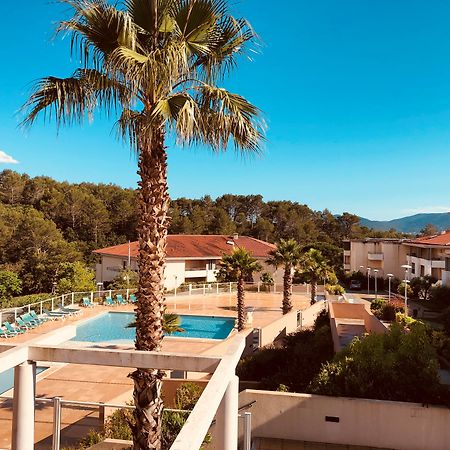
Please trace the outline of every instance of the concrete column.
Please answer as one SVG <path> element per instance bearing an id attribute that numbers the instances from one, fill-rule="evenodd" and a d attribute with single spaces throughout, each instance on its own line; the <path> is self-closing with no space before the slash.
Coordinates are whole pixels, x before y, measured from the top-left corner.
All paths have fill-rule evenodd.
<path id="1" fill-rule="evenodd" d="M 35 399 L 36 363 L 28 361 L 16 366 L 14 370 L 14 388 L 13 411 L 12 440 L 12 450 L 33 450 L 34 444 Z"/>
<path id="2" fill-rule="evenodd" d="M 217 413 L 216 428 L 217 450 L 237 450 L 238 440 L 238 395 L 239 381 L 238 377 L 234 375 L 231 379 L 229 383 Z"/>

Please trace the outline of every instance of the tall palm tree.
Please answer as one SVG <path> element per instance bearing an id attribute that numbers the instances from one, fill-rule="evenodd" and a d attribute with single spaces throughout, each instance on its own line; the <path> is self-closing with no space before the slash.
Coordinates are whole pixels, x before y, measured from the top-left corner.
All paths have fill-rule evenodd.
<path id="1" fill-rule="evenodd" d="M 248 251 L 242 248 L 236 248 L 231 254 L 223 256 L 220 262 L 220 270 L 228 274 L 229 279 L 237 280 L 237 301 L 238 323 L 238 331 L 243 330 L 245 325 L 245 298 L 244 283 L 246 279 L 251 278 L 253 273 L 261 270 L 261 266 L 256 259 L 252 257 Z"/>
<path id="2" fill-rule="evenodd" d="M 299 266 L 299 271 L 311 285 L 311 304 L 314 304 L 316 300 L 317 282 L 321 279 L 327 278 L 330 272 L 330 268 L 328 262 L 319 250 L 312 248 L 302 256 Z"/>
<path id="3" fill-rule="evenodd" d="M 269 253 L 269 257 L 266 262 L 271 265 L 277 268 L 281 266 L 284 268 L 283 285 L 283 293 L 282 308 L 283 314 L 286 314 L 292 310 L 292 303 L 291 299 L 292 295 L 292 284 L 293 272 L 295 268 L 299 263 L 301 259 L 301 249 L 298 243 L 293 239 L 289 239 L 287 240 L 281 239 L 276 248 Z"/>
<path id="4" fill-rule="evenodd" d="M 217 82 L 236 66 L 237 58 L 255 36 L 245 20 L 231 17 L 225 0 L 126 0 L 112 5 L 106 0 L 61 0 L 73 9 L 73 17 L 60 23 L 57 31 L 71 35 L 71 48 L 82 66 L 69 78 L 46 77 L 37 82 L 34 91 L 25 105 L 28 114 L 23 124 L 31 125 L 40 113 L 62 125 L 81 123 L 87 115 L 90 119 L 97 110 L 103 110 L 108 115 L 117 114 L 117 135 L 124 139 L 138 155 L 139 193 L 139 219 L 137 225 L 139 241 L 139 285 L 136 310 L 136 350 L 160 351 L 163 336 L 162 323 L 164 308 L 164 270 L 165 266 L 169 200 L 167 178 L 166 133 L 173 132 L 179 144 L 206 144 L 216 151 L 226 150 L 231 140 L 237 150 L 252 153 L 259 152 L 263 129 L 258 109 L 242 97 L 217 86 Z M 161 397 L 162 370 L 138 369 L 130 375 L 134 381 L 135 426 L 133 430 L 134 449 L 159 449 L 161 445 L 161 421 L 163 405 Z"/>

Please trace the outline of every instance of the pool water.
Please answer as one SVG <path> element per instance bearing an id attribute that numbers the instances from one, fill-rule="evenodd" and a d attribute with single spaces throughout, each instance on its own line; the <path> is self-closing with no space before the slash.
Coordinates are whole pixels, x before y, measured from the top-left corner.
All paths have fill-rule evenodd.
<path id="1" fill-rule="evenodd" d="M 96 342 L 103 342 L 128 343 L 135 340 L 135 328 L 127 328 L 128 324 L 132 323 L 135 319 L 135 313 L 113 312 L 108 312 L 87 321 L 77 327 L 75 336 L 71 341 Z M 203 316 L 180 315 L 180 326 L 185 331 L 171 334 L 172 337 L 215 339 L 225 339 L 230 333 L 234 326 L 235 318 Z"/>
<path id="2" fill-rule="evenodd" d="M 12 368 L 0 373 L 0 394 L 2 394 L 14 387 L 14 369 Z M 49 367 L 37 367 L 36 370 L 36 375 L 40 374 L 41 373 L 47 369 Z"/>

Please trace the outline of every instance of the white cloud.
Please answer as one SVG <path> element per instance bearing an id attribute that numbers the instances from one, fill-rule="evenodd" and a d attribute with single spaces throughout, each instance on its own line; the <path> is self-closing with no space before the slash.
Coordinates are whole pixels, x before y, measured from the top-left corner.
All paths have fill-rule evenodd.
<path id="1" fill-rule="evenodd" d="M 0 150 L 0 164 L 16 164 L 19 162 L 16 160 L 11 156 L 5 153 L 4 151 Z"/>
<path id="2" fill-rule="evenodd" d="M 407 209 L 403 210 L 404 214 L 409 214 L 430 213 L 449 213 L 450 211 L 450 206 L 427 206 L 429 207 L 415 208 Z"/>

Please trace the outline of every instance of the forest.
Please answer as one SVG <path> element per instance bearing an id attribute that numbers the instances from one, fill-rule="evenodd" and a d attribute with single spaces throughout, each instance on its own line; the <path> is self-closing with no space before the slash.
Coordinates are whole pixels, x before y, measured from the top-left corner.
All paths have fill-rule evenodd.
<path id="1" fill-rule="evenodd" d="M 111 184 L 77 183 L 60 182 L 46 176 L 33 177 L 10 170 L 3 170 L 0 174 L 0 270 L 15 273 L 20 280 L 22 294 L 49 292 L 65 264 L 79 261 L 89 266 L 95 263 L 94 249 L 126 242 L 137 238 L 136 231 L 137 212 L 136 190 Z M 342 241 L 349 238 L 374 237 L 396 237 L 401 236 L 394 230 L 379 232 L 360 225 L 358 216 L 348 213 L 333 215 L 329 210 L 315 211 L 304 204 L 286 200 L 265 202 L 261 195 L 238 195 L 226 194 L 214 199 L 207 195 L 199 199 L 178 198 L 171 201 L 169 234 L 229 234 L 236 233 L 275 243 L 282 238 L 294 238 L 306 249 L 313 247 L 321 250 L 337 273 L 342 269 Z"/>

